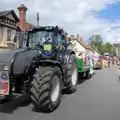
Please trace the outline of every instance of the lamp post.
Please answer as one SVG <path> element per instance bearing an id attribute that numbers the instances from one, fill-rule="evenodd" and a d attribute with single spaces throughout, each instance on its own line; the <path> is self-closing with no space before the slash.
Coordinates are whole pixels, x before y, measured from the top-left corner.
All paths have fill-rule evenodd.
<path id="1" fill-rule="evenodd" d="M 37 12 L 37 26 L 39 26 L 39 12 Z"/>

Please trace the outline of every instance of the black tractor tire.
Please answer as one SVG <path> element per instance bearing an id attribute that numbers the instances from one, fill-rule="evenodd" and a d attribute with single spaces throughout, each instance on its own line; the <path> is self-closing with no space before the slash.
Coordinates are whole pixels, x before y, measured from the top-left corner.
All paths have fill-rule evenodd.
<path id="1" fill-rule="evenodd" d="M 36 111 L 49 112 L 51 112 L 55 110 L 59 105 L 61 100 L 62 82 L 62 74 L 60 68 L 56 66 L 39 66 L 36 70 L 35 74 L 33 76 L 33 81 L 31 83 L 30 96 L 33 104 Z M 56 100 L 52 100 L 52 92 L 58 87 L 59 87 L 58 91 L 56 90 L 58 92 L 56 96 L 58 97 L 54 99 Z M 52 83 L 55 79 L 57 81 L 53 83 Z"/>
<path id="2" fill-rule="evenodd" d="M 65 91 L 70 94 L 75 92 L 77 90 L 78 78 L 78 71 L 76 59 L 74 54 L 71 54 L 71 55 L 68 62 L 68 71 L 66 83 L 67 83 L 66 86 Z M 73 74 L 77 75 L 75 76 L 75 80 L 73 84 Z"/>

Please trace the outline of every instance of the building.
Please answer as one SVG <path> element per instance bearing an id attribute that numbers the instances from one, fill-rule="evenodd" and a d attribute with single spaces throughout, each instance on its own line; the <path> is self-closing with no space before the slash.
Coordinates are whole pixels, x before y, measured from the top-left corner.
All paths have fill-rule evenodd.
<path id="1" fill-rule="evenodd" d="M 98 57 L 100 54 L 98 50 L 94 47 L 94 49 L 89 43 L 88 45 L 84 43 L 82 36 L 80 37 L 79 37 L 78 33 L 75 38 L 72 34 L 71 37 L 68 37 L 67 40 L 71 41 L 72 44 L 69 46 L 69 48 L 74 50 L 76 52 L 76 56 L 79 56 L 77 55 L 81 54 L 83 58 L 88 57 Z"/>
<path id="2" fill-rule="evenodd" d="M 100 53 L 96 47 L 92 47 L 94 51 L 93 56 L 95 57 L 99 57 L 100 55 Z"/>
<path id="3" fill-rule="evenodd" d="M 72 43 L 69 47 L 69 48 L 74 50 L 76 54 L 77 57 L 80 53 L 82 56 L 82 58 L 85 58 L 87 46 L 84 42 L 81 36 L 80 39 L 78 34 L 75 39 L 73 35 L 71 35 L 71 39 Z"/>
<path id="4" fill-rule="evenodd" d="M 0 48 L 1 50 L 5 48 L 6 48 L 10 49 L 15 47 L 16 43 L 15 44 L 14 40 L 16 33 L 19 29 L 20 28 L 16 26 L 19 21 L 19 19 L 14 11 L 15 10 L 11 10 L 7 11 L 1 11 L 0 14 Z"/>
<path id="5" fill-rule="evenodd" d="M 27 8 L 24 4 L 21 4 L 18 8 L 19 14 L 19 18 L 14 11 L 14 10 L 5 11 L 1 11 L 0 14 L 0 49 L 2 52 L 4 48 L 4 50 L 7 49 L 13 49 L 17 47 L 19 47 L 19 44 L 21 41 L 20 37 L 21 38 L 23 39 L 24 38 L 19 36 L 21 36 L 21 33 L 19 32 L 23 31 L 23 32 L 27 30 L 28 29 L 30 29 L 35 27 L 37 26 L 30 23 L 29 24 L 26 20 L 26 13 L 28 9 Z"/>
<path id="6" fill-rule="evenodd" d="M 88 44 L 86 50 L 86 56 L 94 56 L 94 53 L 96 51 L 92 48 L 90 44 Z"/>
<path id="7" fill-rule="evenodd" d="M 19 12 L 19 20 L 20 20 L 18 24 L 19 28 L 23 31 L 27 31 L 25 30 L 30 29 L 35 27 L 37 26 L 30 23 L 29 24 L 26 20 L 26 13 L 28 9 L 24 4 L 22 4 L 17 8 Z"/>

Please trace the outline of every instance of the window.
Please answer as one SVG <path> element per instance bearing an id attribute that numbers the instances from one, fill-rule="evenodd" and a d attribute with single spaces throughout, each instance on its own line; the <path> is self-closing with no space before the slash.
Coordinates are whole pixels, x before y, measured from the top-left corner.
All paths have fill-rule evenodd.
<path id="1" fill-rule="evenodd" d="M 31 33 L 29 35 L 29 47 L 32 48 L 36 47 L 36 45 L 44 45 L 42 44 L 46 41 L 48 41 L 52 43 L 53 36 L 53 32 L 41 31 L 33 33 Z"/>
<path id="2" fill-rule="evenodd" d="M 12 35 L 12 31 L 9 29 L 7 29 L 7 41 L 11 41 Z"/>
<path id="3" fill-rule="evenodd" d="M 61 44 L 63 41 L 62 42 L 62 37 L 63 36 L 59 35 L 57 37 L 57 44 Z"/>

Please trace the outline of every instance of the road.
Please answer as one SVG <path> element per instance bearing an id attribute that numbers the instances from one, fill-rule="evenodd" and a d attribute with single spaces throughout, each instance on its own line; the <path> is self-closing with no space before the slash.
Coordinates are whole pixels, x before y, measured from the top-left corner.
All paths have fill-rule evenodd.
<path id="1" fill-rule="evenodd" d="M 111 67 L 113 68 L 106 68 L 102 70 L 98 71 L 96 71 L 96 73 L 91 79 L 84 81 L 80 84 L 78 85 L 78 89 L 75 94 L 69 95 L 63 95 L 63 100 L 62 98 L 61 104 L 57 110 L 52 113 L 47 114 L 34 112 L 33 108 L 31 104 L 23 106 L 22 102 L 25 98 L 24 96 L 20 96 L 22 97 L 16 99 L 11 102 L 4 105 L 0 105 L 0 120 L 120 120 L 120 82 L 118 78 L 118 74 L 116 73 L 117 69 L 116 67 Z"/>

